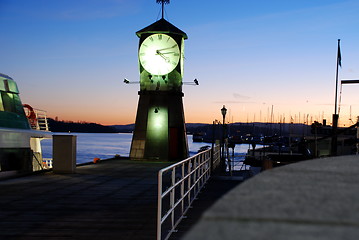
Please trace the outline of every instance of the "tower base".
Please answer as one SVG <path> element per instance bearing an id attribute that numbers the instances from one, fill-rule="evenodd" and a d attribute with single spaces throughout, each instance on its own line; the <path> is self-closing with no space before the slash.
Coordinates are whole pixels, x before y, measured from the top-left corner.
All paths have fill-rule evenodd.
<path id="1" fill-rule="evenodd" d="M 188 157 L 188 146 L 185 126 L 183 106 L 182 100 L 183 96 L 183 92 L 167 91 L 139 91 L 139 97 L 140 95 L 138 106 L 135 126 L 130 153 L 130 158 L 133 160 L 146 160 L 169 161 L 179 161 Z"/>

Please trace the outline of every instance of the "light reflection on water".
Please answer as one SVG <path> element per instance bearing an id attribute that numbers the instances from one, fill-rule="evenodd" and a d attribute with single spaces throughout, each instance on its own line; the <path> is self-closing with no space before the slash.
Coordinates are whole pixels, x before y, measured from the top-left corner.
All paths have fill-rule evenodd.
<path id="1" fill-rule="evenodd" d="M 90 162 L 96 157 L 102 159 L 113 158 L 117 153 L 121 156 L 129 156 L 131 142 L 132 140 L 132 133 L 69 133 L 77 136 L 77 163 L 81 163 Z M 207 145 L 211 145 L 210 143 L 196 142 L 192 142 L 192 135 L 188 135 L 188 144 L 190 156 L 196 154 L 200 147 Z M 43 139 L 41 143 L 43 151 L 43 158 L 52 158 L 52 139 Z M 235 148 L 235 155 L 247 152 L 248 145 L 239 144 Z M 65 135 L 68 133 L 54 133 L 57 134 Z"/>

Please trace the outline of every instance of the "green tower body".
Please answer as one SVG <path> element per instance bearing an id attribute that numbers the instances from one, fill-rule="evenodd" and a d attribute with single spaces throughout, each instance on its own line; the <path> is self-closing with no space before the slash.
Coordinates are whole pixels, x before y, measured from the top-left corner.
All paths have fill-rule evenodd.
<path id="1" fill-rule="evenodd" d="M 188 147 L 185 124 L 183 105 L 183 95 L 182 88 L 184 49 L 184 40 L 188 38 L 185 33 L 163 18 L 136 33 L 139 38 L 139 60 L 140 82 L 139 100 L 135 125 L 130 153 L 130 158 L 134 160 L 144 160 L 177 161 L 182 160 L 188 157 Z"/>

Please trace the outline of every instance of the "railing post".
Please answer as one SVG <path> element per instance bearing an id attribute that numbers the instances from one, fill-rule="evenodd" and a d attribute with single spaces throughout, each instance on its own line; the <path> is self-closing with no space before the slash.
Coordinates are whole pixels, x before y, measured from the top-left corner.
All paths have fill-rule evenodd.
<path id="1" fill-rule="evenodd" d="M 193 164 L 191 164 L 191 161 L 193 160 L 189 160 L 188 163 L 188 175 L 189 175 L 187 180 L 188 184 L 187 185 L 187 189 L 189 190 L 191 185 L 192 177 L 189 173 L 191 172 Z M 191 200 L 191 191 L 189 191 L 188 196 L 188 201 L 190 204 Z"/>
<path id="2" fill-rule="evenodd" d="M 181 203 L 181 213 L 183 216 L 184 212 L 184 198 L 183 200 L 184 194 L 184 181 L 182 181 L 181 184 L 181 200 L 182 198 Z M 182 165 L 182 170 L 181 168 L 182 172 L 182 177 L 183 179 L 185 175 L 183 174 L 185 173 L 184 170 L 184 162 Z"/>
<path id="3" fill-rule="evenodd" d="M 36 121 L 36 130 L 42 130 L 40 129 L 39 118 L 38 113 L 39 112 L 35 111 Z"/>
<path id="4" fill-rule="evenodd" d="M 158 187 L 157 212 L 157 240 L 161 240 L 161 235 L 162 217 L 162 171 L 159 171 L 158 174 Z"/>
<path id="5" fill-rule="evenodd" d="M 211 146 L 212 144 L 211 151 L 211 156 L 210 169 L 211 175 L 213 172 L 214 156 L 213 157 L 214 153 L 214 143 L 215 135 L 214 137 L 215 133 L 215 121 L 213 121 L 212 130 L 212 141 Z"/>
<path id="6" fill-rule="evenodd" d="M 170 205 L 171 209 L 174 207 L 175 203 L 175 188 L 173 188 L 170 193 Z M 172 169 L 172 177 L 171 175 L 172 181 L 171 179 L 172 183 L 172 186 L 176 185 L 175 184 L 175 169 Z M 174 221 L 174 211 L 172 211 L 171 216 L 171 228 L 173 229 L 175 224 Z"/>
<path id="7" fill-rule="evenodd" d="M 45 122 L 45 130 L 48 131 L 49 131 L 48 123 L 46 114 L 44 118 Z"/>

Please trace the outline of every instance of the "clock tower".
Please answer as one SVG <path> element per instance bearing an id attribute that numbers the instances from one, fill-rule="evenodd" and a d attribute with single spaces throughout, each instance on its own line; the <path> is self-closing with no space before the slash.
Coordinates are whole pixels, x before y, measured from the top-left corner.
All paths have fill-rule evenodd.
<path id="1" fill-rule="evenodd" d="M 136 119 L 130 153 L 130 158 L 134 160 L 144 160 L 177 161 L 182 160 L 188 157 L 188 148 L 182 99 L 184 95 L 182 91 L 183 66 L 184 56 L 184 40 L 188 38 L 185 33 L 164 19 L 163 14 L 161 19 L 135 33 L 139 38 L 139 47 L 138 52 L 140 79 L 139 99 Z M 163 12 L 163 6 L 166 1 L 160 1 L 162 4 L 162 14 Z"/>

